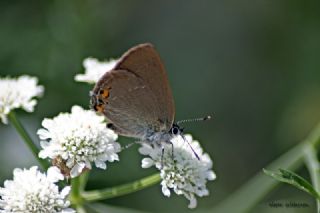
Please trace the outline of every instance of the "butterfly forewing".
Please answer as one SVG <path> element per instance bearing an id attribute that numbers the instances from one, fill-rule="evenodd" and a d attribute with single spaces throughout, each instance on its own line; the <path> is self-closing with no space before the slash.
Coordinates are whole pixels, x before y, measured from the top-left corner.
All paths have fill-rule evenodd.
<path id="1" fill-rule="evenodd" d="M 93 92 L 98 98 L 94 106 L 95 110 L 102 112 L 109 120 L 113 125 L 114 130 L 119 134 L 134 137 L 141 138 L 145 136 L 146 132 L 151 131 L 157 132 L 162 131 L 168 131 L 171 127 L 174 117 L 174 105 L 172 96 L 167 77 L 159 56 L 150 44 L 143 44 L 131 49 L 121 58 L 119 62 L 113 70 L 108 72 L 103 75 L 94 88 Z"/>
<path id="2" fill-rule="evenodd" d="M 141 44 L 131 49 L 126 53 L 124 55 L 116 66 L 116 69 L 124 69 L 135 74 L 144 80 L 145 83 L 150 86 L 151 91 L 157 98 L 157 105 L 160 106 L 160 111 L 157 112 L 158 117 L 167 124 L 168 127 L 171 127 L 173 122 L 174 118 L 175 111 L 173 98 L 165 69 L 159 55 L 151 44 Z"/>

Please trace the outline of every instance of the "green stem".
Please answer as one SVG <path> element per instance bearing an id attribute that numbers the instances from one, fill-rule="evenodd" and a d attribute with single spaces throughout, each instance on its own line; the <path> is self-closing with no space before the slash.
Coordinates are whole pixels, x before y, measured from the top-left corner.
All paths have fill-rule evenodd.
<path id="1" fill-rule="evenodd" d="M 88 181 L 89 173 L 89 171 L 86 171 L 81 174 L 79 182 L 80 182 L 79 185 L 80 183 L 80 187 L 79 189 L 81 194 L 85 189 L 86 185 Z"/>
<path id="2" fill-rule="evenodd" d="M 27 132 L 21 123 L 18 119 L 14 112 L 15 111 L 11 111 L 8 116 L 11 123 L 15 128 L 22 138 L 31 151 L 35 158 L 37 159 L 40 164 L 44 169 L 48 168 L 48 163 L 44 160 L 39 158 L 38 156 L 39 150 L 37 146 L 36 146 Z"/>
<path id="3" fill-rule="evenodd" d="M 70 199 L 72 204 L 76 205 L 81 204 L 82 204 L 83 201 L 81 195 L 81 187 L 82 189 L 81 183 L 81 179 L 78 175 L 78 177 L 72 178 L 71 181 L 71 191 L 70 195 L 71 197 Z"/>
<path id="4" fill-rule="evenodd" d="M 75 208 L 77 211 L 78 212 L 83 212 L 85 213 L 85 210 L 83 206 L 84 202 L 83 203 L 83 198 L 81 196 L 81 188 L 82 190 L 81 181 L 82 183 L 80 176 L 71 179 L 71 188 L 70 199 L 71 203 Z"/>
<path id="5" fill-rule="evenodd" d="M 235 192 L 222 202 L 208 212 L 222 213 L 235 211 L 240 213 L 247 212 L 251 209 L 267 194 L 281 182 L 267 176 L 261 171 L 257 175 L 252 178 Z M 319 142 L 320 132 L 320 123 L 305 140 L 301 142 L 297 145 L 281 156 L 266 167 L 267 169 L 272 171 L 281 168 L 294 171 L 303 165 L 304 151 L 307 146 L 317 146 Z"/>
<path id="6" fill-rule="evenodd" d="M 127 194 L 132 193 L 136 191 L 141 190 L 145 188 L 153 185 L 161 181 L 160 175 L 158 173 L 152 175 L 133 182 L 113 187 L 100 190 L 95 190 L 84 192 L 82 194 L 83 199 L 89 202 L 107 199 L 116 197 Z"/>
<path id="7" fill-rule="evenodd" d="M 304 158 L 305 156 L 305 162 L 310 174 L 313 186 L 318 193 L 320 192 L 320 171 L 320 167 L 319 162 L 317 156 L 317 152 L 313 146 L 306 147 Z M 320 213 L 320 200 L 318 199 L 316 199 L 317 205 L 317 212 Z"/>

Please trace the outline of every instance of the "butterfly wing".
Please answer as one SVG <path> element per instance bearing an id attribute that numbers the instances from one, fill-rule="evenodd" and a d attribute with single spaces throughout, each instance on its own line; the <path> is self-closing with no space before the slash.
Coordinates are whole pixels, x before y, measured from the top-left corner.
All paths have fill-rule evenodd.
<path id="1" fill-rule="evenodd" d="M 145 137 L 148 132 L 153 132 L 168 131 L 172 126 L 174 115 L 174 107 L 173 100 L 164 68 L 158 55 L 152 46 L 148 44 L 144 44 L 130 49 L 120 60 L 116 66 L 112 71 L 105 73 L 97 83 L 93 91 L 95 98 L 93 109 L 102 112 L 113 124 L 112 128 L 119 134 L 134 137 L 141 138 Z"/>
<path id="2" fill-rule="evenodd" d="M 175 110 L 173 98 L 171 90 L 165 69 L 159 55 L 154 48 L 152 44 L 147 43 L 138 45 L 132 48 L 124 54 L 122 58 L 117 65 L 115 69 L 122 69 L 127 70 L 135 74 L 143 79 L 145 83 L 149 86 L 152 92 L 157 98 L 157 103 L 161 108 L 161 112 L 157 115 L 162 119 L 168 121 L 168 126 L 172 126 L 175 114 Z"/>

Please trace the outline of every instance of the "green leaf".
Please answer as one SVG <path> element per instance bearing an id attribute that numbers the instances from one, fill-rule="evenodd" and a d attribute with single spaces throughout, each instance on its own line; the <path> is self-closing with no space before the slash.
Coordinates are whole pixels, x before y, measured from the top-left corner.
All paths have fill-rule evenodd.
<path id="1" fill-rule="evenodd" d="M 290 170 L 281 169 L 277 172 L 270 171 L 265 169 L 263 169 L 264 173 L 268 175 L 281 182 L 289 184 L 294 186 L 299 189 L 308 193 L 317 199 L 319 199 L 320 201 L 320 196 L 319 194 L 309 182 L 302 177 L 293 172 L 289 171 Z"/>

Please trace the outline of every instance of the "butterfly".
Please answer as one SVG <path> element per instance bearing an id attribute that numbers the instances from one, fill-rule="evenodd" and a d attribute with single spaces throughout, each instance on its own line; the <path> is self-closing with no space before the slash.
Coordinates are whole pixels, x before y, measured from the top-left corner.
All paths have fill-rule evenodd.
<path id="1" fill-rule="evenodd" d="M 113 69 L 107 72 L 100 78 L 91 92 L 91 108 L 96 111 L 101 113 L 106 117 L 109 122 L 106 126 L 120 135 L 136 138 L 143 142 L 159 145 L 161 146 L 162 142 L 169 143 L 173 146 L 170 139 L 180 134 L 183 138 L 183 129 L 178 124 L 174 122 L 175 113 L 175 109 L 173 97 L 165 69 L 159 55 L 152 44 L 146 43 L 135 46 L 128 50 L 119 60 Z M 195 120 L 208 120 L 210 116 L 200 119 L 192 119 Z M 198 159 L 198 155 L 194 152 Z"/>

